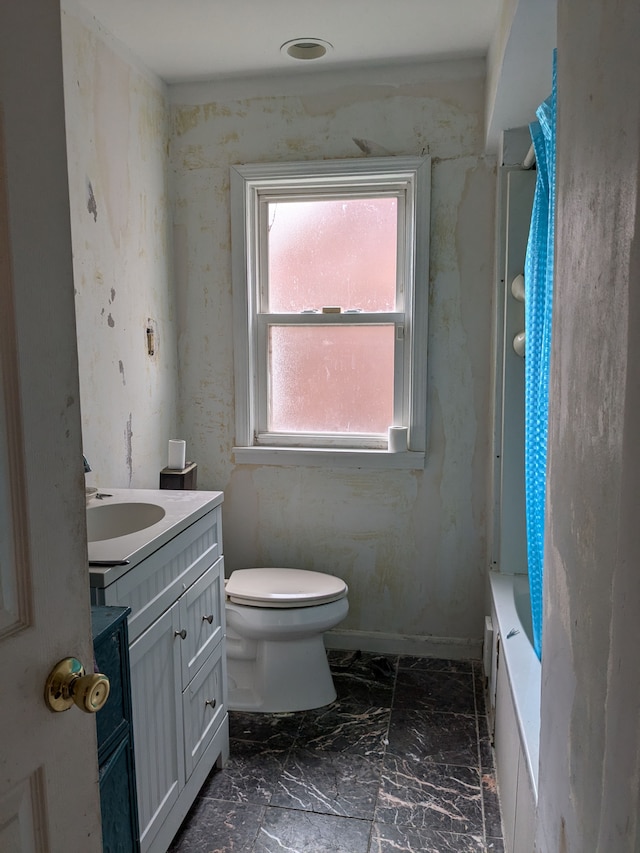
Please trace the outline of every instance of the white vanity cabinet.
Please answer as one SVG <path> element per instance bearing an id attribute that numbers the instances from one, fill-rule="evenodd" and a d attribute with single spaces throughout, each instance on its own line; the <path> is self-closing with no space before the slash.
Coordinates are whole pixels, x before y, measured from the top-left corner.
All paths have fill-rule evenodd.
<path id="1" fill-rule="evenodd" d="M 130 607 L 129 628 L 134 744 L 141 846 L 141 853 L 165 853 L 202 785 L 215 763 L 222 767 L 228 756 L 229 747 L 227 710 L 224 605 L 224 567 L 222 553 L 221 508 L 217 505 L 150 555 L 120 575 L 113 583 L 91 591 L 95 603 L 116 604 Z"/>

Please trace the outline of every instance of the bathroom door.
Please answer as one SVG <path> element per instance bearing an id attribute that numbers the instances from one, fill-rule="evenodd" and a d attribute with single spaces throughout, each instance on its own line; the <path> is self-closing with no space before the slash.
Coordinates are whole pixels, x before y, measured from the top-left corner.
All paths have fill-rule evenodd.
<path id="1" fill-rule="evenodd" d="M 61 658 L 76 657 L 93 670 L 82 466 L 82 456 L 67 181 L 60 34 L 60 3 L 49 0 L 23 0 L 19 3 L 0 3 L 0 373 L 2 378 L 0 400 L 0 849 L 5 853 L 53 853 L 72 851 L 98 853 L 102 850 L 100 820 L 95 718 L 75 708 L 55 714 L 44 703 L 45 684 L 49 671 Z"/>

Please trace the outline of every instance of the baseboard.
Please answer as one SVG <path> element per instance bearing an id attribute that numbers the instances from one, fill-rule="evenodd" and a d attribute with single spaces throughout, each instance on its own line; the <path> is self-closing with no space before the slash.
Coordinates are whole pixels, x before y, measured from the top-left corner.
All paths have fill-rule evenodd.
<path id="1" fill-rule="evenodd" d="M 324 634 L 325 646 L 330 649 L 357 650 L 381 654 L 406 655 L 420 657 L 461 660 L 469 659 L 480 660 L 482 652 L 482 639 L 450 638 L 427 636 L 393 634 L 348 630 L 333 630 Z"/>

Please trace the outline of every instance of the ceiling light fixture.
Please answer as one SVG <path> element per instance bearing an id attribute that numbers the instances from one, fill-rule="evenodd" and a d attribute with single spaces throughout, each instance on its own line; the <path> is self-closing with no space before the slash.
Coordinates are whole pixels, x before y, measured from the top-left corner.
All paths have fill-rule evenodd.
<path id="1" fill-rule="evenodd" d="M 324 40 L 316 38 L 296 38 L 286 42 L 281 46 L 280 51 L 297 60 L 314 60 L 322 58 L 329 51 L 333 50 L 333 45 Z"/>

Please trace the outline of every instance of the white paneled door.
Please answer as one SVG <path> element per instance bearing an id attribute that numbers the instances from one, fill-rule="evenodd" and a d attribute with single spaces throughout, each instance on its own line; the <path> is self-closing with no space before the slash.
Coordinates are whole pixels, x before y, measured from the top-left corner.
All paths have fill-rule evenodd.
<path id="1" fill-rule="evenodd" d="M 59 0 L 22 0 L 0 3 L 0 373 L 3 381 L 0 399 L 0 849 L 5 853 L 56 853 L 64 851 L 99 853 L 101 844 L 95 717 L 74 707 L 58 714 L 48 710 L 43 697 L 48 672 L 61 658 L 74 657 L 93 669 L 84 508 L 84 497 L 64 120 Z"/>

